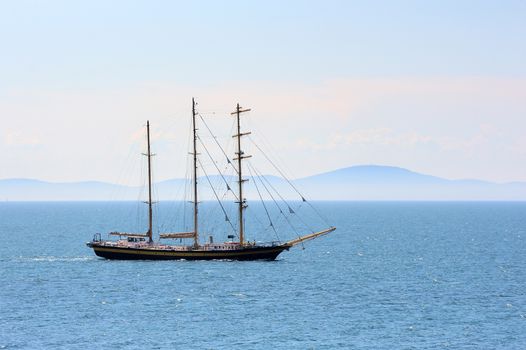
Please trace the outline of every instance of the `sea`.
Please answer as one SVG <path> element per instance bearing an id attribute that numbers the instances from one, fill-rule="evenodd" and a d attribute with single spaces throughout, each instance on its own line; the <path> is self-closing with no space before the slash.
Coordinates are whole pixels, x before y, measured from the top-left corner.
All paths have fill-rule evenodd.
<path id="1" fill-rule="evenodd" d="M 314 202 L 317 210 L 337 231 L 280 254 L 276 261 L 237 262 L 233 261 L 111 261 L 96 257 L 85 244 L 98 232 L 107 232 L 137 221 L 129 212 L 135 210 L 135 204 L 126 202 L 107 203 L 91 202 L 1 202 L 0 210 L 0 349 L 448 349 L 526 349 L 526 202 Z M 160 207 L 169 211 L 170 204 L 159 203 Z"/>

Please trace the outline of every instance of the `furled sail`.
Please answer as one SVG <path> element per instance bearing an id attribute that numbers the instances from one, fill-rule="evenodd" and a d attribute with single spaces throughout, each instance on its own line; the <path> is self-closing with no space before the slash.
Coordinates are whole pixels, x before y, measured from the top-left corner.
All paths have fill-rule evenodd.
<path id="1" fill-rule="evenodd" d="M 149 235 L 147 234 L 134 233 L 120 232 L 110 232 L 109 235 L 116 236 L 134 237 L 149 237 Z"/>
<path id="2" fill-rule="evenodd" d="M 166 233 L 160 234 L 160 238 L 163 239 L 171 239 L 190 238 L 194 238 L 195 234 L 195 232 L 182 232 L 178 233 Z"/>

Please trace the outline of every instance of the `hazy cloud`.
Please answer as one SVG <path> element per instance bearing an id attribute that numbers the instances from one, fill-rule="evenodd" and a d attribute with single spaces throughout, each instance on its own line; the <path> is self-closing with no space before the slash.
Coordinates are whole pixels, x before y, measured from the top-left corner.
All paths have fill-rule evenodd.
<path id="1" fill-rule="evenodd" d="M 23 132 L 15 131 L 8 131 L 4 138 L 4 144 L 9 147 L 28 146 L 36 146 L 42 143 L 41 142 L 38 136 L 24 134 Z"/>
<path id="2" fill-rule="evenodd" d="M 237 102 L 254 110 L 243 121 L 243 129 L 252 130 L 255 141 L 264 141 L 279 154 L 293 174 L 300 176 L 360 163 L 376 163 L 397 165 L 445 177 L 478 177 L 498 181 L 526 179 L 526 163 L 522 144 L 526 110 L 526 79 L 469 78 L 431 78 L 355 79 L 330 80 L 316 84 L 273 82 L 232 82 L 217 86 L 193 86 L 168 82 L 149 82 L 119 88 L 72 90 L 43 90 L 19 89 L 0 96 L 0 114 L 8 117 L 4 123 L 9 132 L 5 134 L 1 153 L 13 153 L 3 177 L 35 177 L 51 180 L 115 180 L 110 174 L 118 172 L 116 168 L 132 149 L 141 148 L 144 142 L 144 126 L 147 119 L 151 121 L 154 147 L 163 148 L 156 160 L 157 178 L 162 179 L 184 175 L 184 162 L 187 152 L 191 96 L 197 97 L 199 111 L 218 132 L 222 142 L 229 143 L 233 119 L 229 114 Z M 35 146 L 40 144 L 46 139 L 46 155 L 15 148 L 21 145 Z M 494 166 L 486 171 L 488 159 L 492 159 Z M 262 172 L 272 172 L 271 168 L 263 166 Z"/>

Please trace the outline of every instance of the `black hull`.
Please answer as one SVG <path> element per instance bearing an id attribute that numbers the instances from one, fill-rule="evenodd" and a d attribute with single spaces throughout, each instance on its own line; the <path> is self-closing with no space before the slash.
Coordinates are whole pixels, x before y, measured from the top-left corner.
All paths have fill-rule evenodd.
<path id="1" fill-rule="evenodd" d="M 289 250 L 290 246 L 284 245 L 269 247 L 249 247 L 241 249 L 216 251 L 210 250 L 175 251 L 167 250 L 145 249 L 125 247 L 107 247 L 91 243 L 87 244 L 92 248 L 97 256 L 108 259 L 121 260 L 237 260 L 241 261 L 260 260 L 275 260 L 278 255 L 285 250 Z"/>

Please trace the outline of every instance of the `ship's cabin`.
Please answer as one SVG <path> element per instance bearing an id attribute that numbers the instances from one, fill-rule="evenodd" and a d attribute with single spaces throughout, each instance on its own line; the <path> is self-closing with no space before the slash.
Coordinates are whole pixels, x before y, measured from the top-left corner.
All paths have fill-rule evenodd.
<path id="1" fill-rule="evenodd" d="M 145 242 L 145 238 L 141 237 L 127 237 L 127 241 L 132 243 Z"/>

